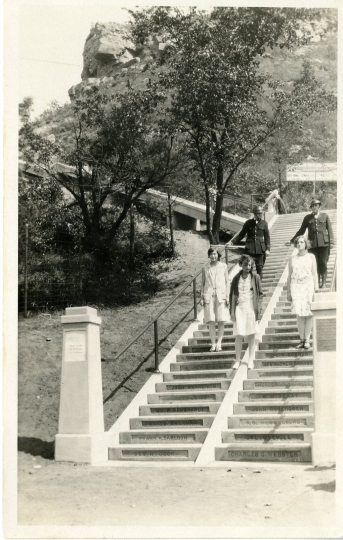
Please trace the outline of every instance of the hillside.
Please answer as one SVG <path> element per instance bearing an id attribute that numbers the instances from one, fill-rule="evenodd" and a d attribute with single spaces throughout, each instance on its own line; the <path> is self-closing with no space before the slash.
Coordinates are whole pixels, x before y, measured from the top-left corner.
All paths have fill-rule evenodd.
<path id="1" fill-rule="evenodd" d="M 128 27 L 114 22 L 112 23 L 95 23 L 85 41 L 83 56 L 83 67 L 80 83 L 69 90 L 70 100 L 74 100 L 82 89 L 92 85 L 104 85 L 107 93 L 115 94 L 124 92 L 129 82 L 134 88 L 143 89 L 149 80 L 157 76 L 151 69 L 153 59 L 163 53 L 165 45 L 158 36 L 152 36 L 145 47 L 136 45 L 126 37 Z M 322 161 L 336 161 L 337 113 L 328 113 L 324 115 L 314 114 L 305 120 L 298 133 L 283 133 L 278 141 L 271 140 L 265 149 L 256 152 L 239 170 L 232 183 L 229 194 L 238 196 L 251 193 L 266 193 L 275 188 L 278 183 L 279 169 L 279 157 L 285 164 L 303 161 L 309 156 L 314 156 Z M 261 73 L 270 75 L 284 84 L 286 88 L 298 77 L 302 69 L 304 60 L 310 63 L 317 79 L 327 91 L 337 94 L 337 34 L 334 29 L 323 36 L 315 35 L 309 45 L 293 50 L 279 49 L 267 50 L 260 60 Z M 63 145 L 67 145 L 71 135 L 70 103 L 47 111 L 40 117 L 38 131 L 48 136 L 52 136 Z M 301 200 L 301 204 L 307 204 L 307 200 L 311 195 L 312 187 L 309 183 L 296 186 L 286 184 L 284 170 L 282 170 L 283 194 L 290 211 L 298 210 L 295 201 Z M 316 195 L 326 197 L 325 203 L 329 208 L 336 205 L 336 185 L 321 182 Z M 335 19 L 335 10 L 324 10 L 322 24 L 323 28 Z"/>

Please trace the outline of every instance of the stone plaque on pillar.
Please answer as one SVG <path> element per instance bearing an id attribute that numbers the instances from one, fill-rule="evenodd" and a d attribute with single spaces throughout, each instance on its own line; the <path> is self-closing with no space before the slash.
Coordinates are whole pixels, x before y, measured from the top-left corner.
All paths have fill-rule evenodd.
<path id="1" fill-rule="evenodd" d="M 327 317 L 325 318 L 318 318 L 316 321 L 316 329 L 317 347 L 317 351 L 323 352 L 326 351 L 336 351 L 336 318 L 331 318 Z"/>
<path id="2" fill-rule="evenodd" d="M 65 355 L 64 357 L 66 362 L 77 362 L 86 361 L 86 331 L 66 331 L 65 336 Z"/>

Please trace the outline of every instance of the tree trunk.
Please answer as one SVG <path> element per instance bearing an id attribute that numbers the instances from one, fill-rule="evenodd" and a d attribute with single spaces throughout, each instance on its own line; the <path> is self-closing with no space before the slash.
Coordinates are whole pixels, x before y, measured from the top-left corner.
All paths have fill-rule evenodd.
<path id="1" fill-rule="evenodd" d="M 217 169 L 217 193 L 214 213 L 212 227 L 212 232 L 216 243 L 219 244 L 219 237 L 221 218 L 223 206 L 223 195 L 224 197 L 223 189 L 224 173 L 223 168 L 220 163 Z"/>
<path id="2" fill-rule="evenodd" d="M 134 268 L 134 251 L 135 231 L 134 212 L 134 208 L 132 204 L 130 207 L 130 224 L 129 245 L 129 264 L 131 268 Z"/>
<path id="3" fill-rule="evenodd" d="M 223 205 L 224 194 L 222 192 L 219 196 L 218 194 L 216 200 L 215 210 L 213 218 L 212 230 L 213 236 L 215 240 L 215 243 L 219 244 L 219 236 L 221 220 Z"/>
<path id="4" fill-rule="evenodd" d="M 211 210 L 210 212 L 211 206 L 211 202 L 210 193 L 207 184 L 205 184 L 205 190 L 206 210 L 206 226 L 207 232 L 209 239 L 211 245 L 215 244 L 215 240 L 211 229 Z"/>
<path id="5" fill-rule="evenodd" d="M 168 192 L 168 209 L 169 221 L 170 237 L 171 251 L 172 257 L 175 257 L 175 248 L 173 232 L 173 227 L 172 210 L 171 195 L 169 189 Z"/>

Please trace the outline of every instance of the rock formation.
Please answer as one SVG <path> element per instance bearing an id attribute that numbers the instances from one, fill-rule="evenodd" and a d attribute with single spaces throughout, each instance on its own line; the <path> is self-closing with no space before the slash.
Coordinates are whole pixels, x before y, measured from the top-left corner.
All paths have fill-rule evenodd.
<path id="1" fill-rule="evenodd" d="M 79 90 L 89 84 L 98 84 L 101 82 L 113 82 L 117 79 L 126 75 L 130 70 L 135 71 L 138 75 L 147 69 L 152 58 L 161 52 L 165 47 L 160 38 L 156 36 L 151 37 L 146 46 L 137 46 L 127 38 L 127 26 L 117 23 L 112 22 L 108 23 L 96 23 L 92 28 L 86 40 L 83 55 L 83 70 L 81 76 L 82 82 L 70 89 L 69 93 L 71 100 L 77 94 Z"/>

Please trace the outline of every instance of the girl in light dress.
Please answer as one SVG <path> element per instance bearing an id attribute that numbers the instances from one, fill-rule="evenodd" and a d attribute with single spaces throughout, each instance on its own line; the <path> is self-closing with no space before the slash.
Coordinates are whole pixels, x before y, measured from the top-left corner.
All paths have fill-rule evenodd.
<path id="1" fill-rule="evenodd" d="M 292 302 L 292 312 L 297 315 L 297 324 L 301 342 L 296 348 L 301 349 L 309 349 L 310 345 L 309 340 L 312 328 L 312 314 L 310 306 L 314 299 L 314 294 L 318 287 L 318 281 L 317 268 L 315 256 L 307 251 L 308 247 L 308 240 L 300 235 L 295 241 L 295 246 L 298 250 L 297 253 L 292 255 L 289 261 L 289 270 L 287 286 L 287 297 L 288 301 Z"/>
<path id="2" fill-rule="evenodd" d="M 243 254 L 238 261 L 239 265 L 242 269 L 232 280 L 230 291 L 230 310 L 231 318 L 234 323 L 233 335 L 236 336 L 235 344 L 236 360 L 234 365 L 234 369 L 238 368 L 240 362 L 241 356 L 243 337 L 247 336 L 248 340 L 249 356 L 249 362 L 253 360 L 256 334 L 259 334 L 259 324 L 262 314 L 262 304 L 263 294 L 261 281 L 259 275 L 253 273 L 253 261 L 247 254 Z"/>
<path id="3" fill-rule="evenodd" d="M 210 352 L 222 350 L 221 345 L 224 332 L 224 324 L 230 320 L 229 305 L 229 278 L 226 264 L 220 262 L 221 255 L 215 248 L 209 248 L 208 253 L 210 260 L 210 264 L 204 267 L 202 272 L 201 289 L 201 305 L 204 305 L 204 322 L 209 324 L 209 328 L 211 343 Z M 218 324 L 218 334 L 216 342 L 216 321 Z"/>

